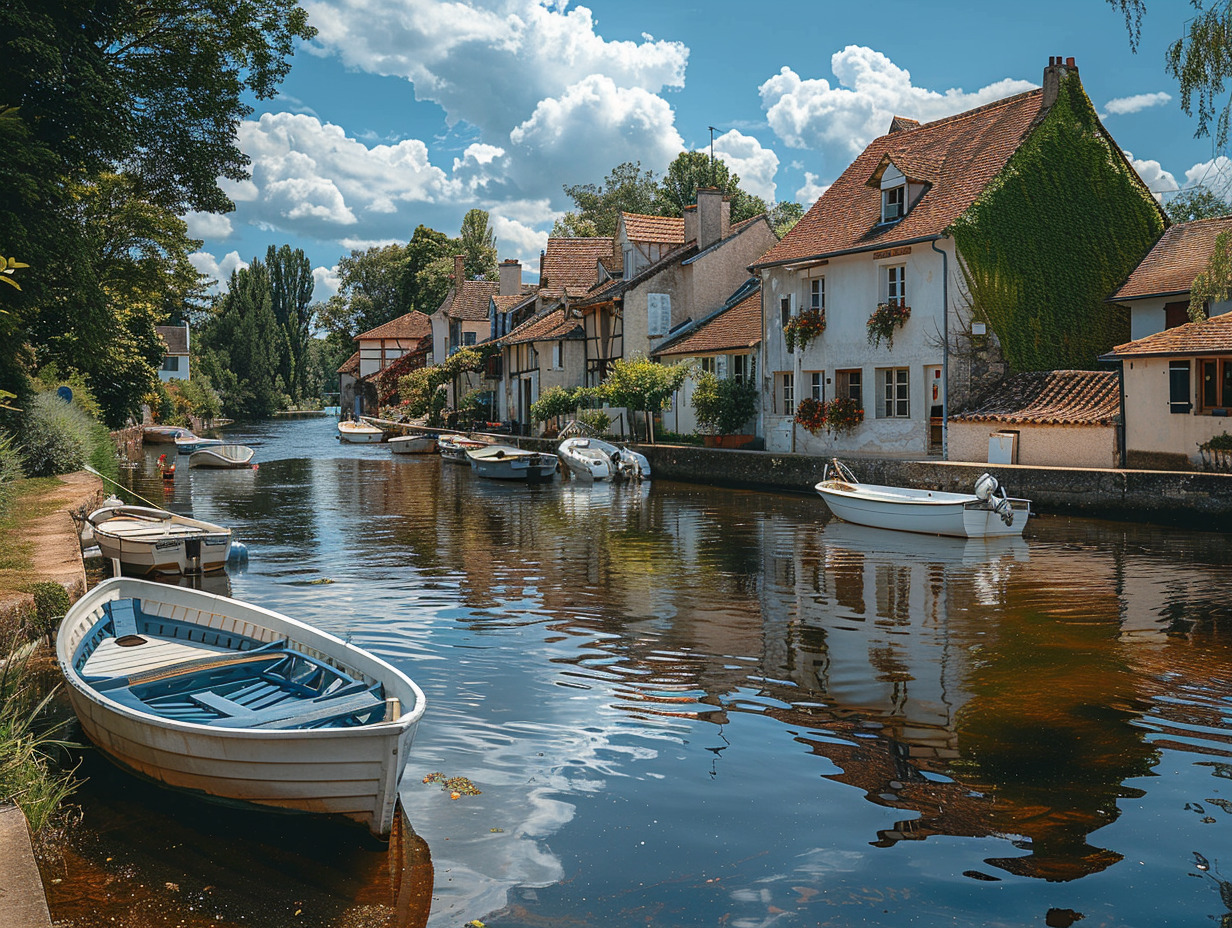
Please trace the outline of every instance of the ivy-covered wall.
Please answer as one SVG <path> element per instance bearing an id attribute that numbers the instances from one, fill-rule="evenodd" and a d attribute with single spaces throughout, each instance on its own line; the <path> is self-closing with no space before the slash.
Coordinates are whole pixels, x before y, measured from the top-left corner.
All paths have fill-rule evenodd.
<path id="1" fill-rule="evenodd" d="M 1143 258 L 1163 232 L 1164 220 L 1153 200 L 1104 131 L 1075 72 L 1062 81 L 1056 102 L 991 184 L 950 229 L 959 252 L 975 318 L 987 321 L 1013 371 L 1098 368 L 1097 356 L 1130 339 L 1128 310 L 1103 302 Z"/>

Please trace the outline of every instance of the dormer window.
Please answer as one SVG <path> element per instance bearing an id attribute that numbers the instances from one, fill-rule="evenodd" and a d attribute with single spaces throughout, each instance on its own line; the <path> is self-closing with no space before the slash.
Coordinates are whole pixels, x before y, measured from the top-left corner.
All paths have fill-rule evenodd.
<path id="1" fill-rule="evenodd" d="M 904 183 L 896 186 L 882 190 L 882 222 L 893 222 L 902 218 L 906 211 L 906 187 Z"/>

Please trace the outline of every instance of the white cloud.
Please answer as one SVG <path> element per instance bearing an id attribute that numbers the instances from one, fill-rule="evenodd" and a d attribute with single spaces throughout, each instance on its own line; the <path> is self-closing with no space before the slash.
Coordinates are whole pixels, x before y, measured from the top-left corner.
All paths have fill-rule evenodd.
<path id="1" fill-rule="evenodd" d="M 1124 154 L 1146 185 L 1155 196 L 1157 200 L 1161 200 L 1162 194 L 1178 190 L 1178 184 L 1173 174 L 1163 168 L 1160 162 L 1153 160 L 1135 159 L 1130 151 L 1125 151 Z"/>
<path id="2" fill-rule="evenodd" d="M 1124 115 L 1136 113 L 1148 108 L 1165 105 L 1172 100 L 1171 95 L 1165 92 L 1156 92 L 1154 93 L 1141 94 L 1110 100 L 1105 104 L 1104 110 L 1105 114 Z"/>
<path id="3" fill-rule="evenodd" d="M 490 224 L 497 241 L 498 252 L 501 260 L 508 258 L 515 258 L 523 264 L 524 280 L 527 272 L 537 276 L 539 268 L 538 259 L 540 250 L 545 249 L 549 235 L 548 231 L 539 231 L 524 223 L 510 219 L 498 212 L 491 215 Z"/>
<path id="4" fill-rule="evenodd" d="M 807 211 L 829 188 L 830 184 L 820 184 L 818 175 L 811 172 L 805 172 L 805 184 L 797 190 L 795 195 L 796 201 L 804 206 Z"/>
<path id="5" fill-rule="evenodd" d="M 229 215 L 223 214 L 196 212 L 191 212 L 184 216 L 190 238 L 198 239 L 224 239 L 230 236 L 233 230 Z"/>
<path id="6" fill-rule="evenodd" d="M 240 258 L 238 252 L 232 250 L 220 260 L 208 252 L 197 252 L 189 255 L 189 261 L 198 272 L 207 276 L 212 282 L 211 289 L 221 292 L 226 292 L 231 274 L 235 270 L 247 268 L 250 264 Z"/>
<path id="7" fill-rule="evenodd" d="M 1185 172 L 1186 181 L 1182 189 L 1203 185 L 1226 200 L 1232 201 L 1232 161 L 1221 155 L 1214 159 L 1196 164 Z"/>
<path id="8" fill-rule="evenodd" d="M 749 193 L 760 197 L 768 203 L 773 203 L 776 198 L 776 185 L 774 180 L 779 163 L 778 156 L 770 149 L 763 147 L 757 138 L 731 130 L 714 139 L 715 156 L 721 157 L 731 171 L 739 175 L 741 188 Z"/>
<path id="9" fill-rule="evenodd" d="M 337 265 L 331 268 L 320 266 L 313 269 L 312 274 L 314 282 L 313 302 L 325 302 L 339 291 L 340 279 Z"/>
<path id="10" fill-rule="evenodd" d="M 838 82 L 833 86 L 824 78 L 803 79 L 787 66 L 760 86 L 759 90 L 771 129 L 790 147 L 815 149 L 823 156 L 828 174 L 835 175 L 875 138 L 885 133 L 896 114 L 926 122 L 957 113 L 1033 88 L 1034 83 L 1005 78 L 969 94 L 959 88 L 938 92 L 912 85 L 910 73 L 874 49 L 851 45 L 831 56 L 831 69 Z"/>

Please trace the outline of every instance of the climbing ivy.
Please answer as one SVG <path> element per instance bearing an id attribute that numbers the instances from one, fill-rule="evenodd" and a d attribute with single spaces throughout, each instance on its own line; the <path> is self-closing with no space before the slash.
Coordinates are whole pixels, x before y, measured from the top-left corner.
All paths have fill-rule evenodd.
<path id="1" fill-rule="evenodd" d="M 1009 366 L 1016 371 L 1095 368 L 1097 356 L 1129 338 L 1128 311 L 1103 301 L 1125 279 L 1163 232 L 1163 216 L 1103 128 L 1075 73 L 1062 81 L 1056 102 L 981 196 L 950 228 L 964 265 L 963 270 L 975 314 L 995 332 Z"/>

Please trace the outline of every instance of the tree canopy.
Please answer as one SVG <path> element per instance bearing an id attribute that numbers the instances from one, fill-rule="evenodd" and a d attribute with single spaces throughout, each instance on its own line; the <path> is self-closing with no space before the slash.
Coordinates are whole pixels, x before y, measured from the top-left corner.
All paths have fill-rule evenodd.
<path id="1" fill-rule="evenodd" d="M 1170 219 L 1174 222 L 1185 222 L 1199 219 L 1216 218 L 1232 214 L 1232 207 L 1226 199 L 1203 185 L 1182 190 L 1164 205 Z"/>

